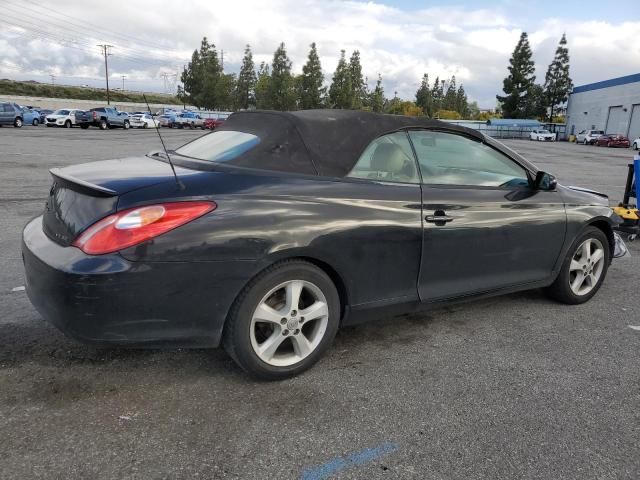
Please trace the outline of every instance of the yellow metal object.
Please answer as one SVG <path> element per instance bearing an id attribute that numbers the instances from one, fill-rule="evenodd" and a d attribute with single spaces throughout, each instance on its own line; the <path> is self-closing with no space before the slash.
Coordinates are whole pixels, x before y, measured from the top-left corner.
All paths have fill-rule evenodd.
<path id="1" fill-rule="evenodd" d="M 640 218 L 638 209 L 631 209 L 621 206 L 613 208 L 614 213 L 615 213 L 621 217 L 626 220 L 638 221 Z"/>

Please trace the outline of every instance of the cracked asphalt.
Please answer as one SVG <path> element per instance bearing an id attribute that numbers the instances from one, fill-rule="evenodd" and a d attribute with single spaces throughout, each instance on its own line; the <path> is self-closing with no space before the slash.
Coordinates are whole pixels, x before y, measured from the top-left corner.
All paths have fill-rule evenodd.
<path id="1" fill-rule="evenodd" d="M 640 325 L 640 300 L 638 296 L 639 243 L 628 244 L 633 256 L 614 262 L 603 288 L 589 304 L 571 307 L 553 303 L 536 290 L 343 329 L 326 357 L 307 373 L 279 383 L 257 383 L 241 372 L 221 350 L 134 350 L 93 348 L 71 341 L 41 319 L 19 287 L 24 285 L 20 251 L 21 229 L 31 217 L 41 213 L 50 183 L 49 167 L 133 155 L 160 148 L 154 131 L 109 131 L 26 127 L 0 129 L 0 472 L 0 478 L 253 479 L 360 479 L 636 479 L 640 477 L 640 332 L 629 327 Z M 593 188 L 609 194 L 612 204 L 620 200 L 632 151 L 509 140 L 507 144 L 567 184 Z M 169 147 L 176 147 L 202 132 L 162 130 Z"/>

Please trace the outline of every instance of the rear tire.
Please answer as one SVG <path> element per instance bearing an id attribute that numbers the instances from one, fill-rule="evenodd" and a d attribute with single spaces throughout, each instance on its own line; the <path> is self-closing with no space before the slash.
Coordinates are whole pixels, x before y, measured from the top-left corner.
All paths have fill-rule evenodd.
<path id="1" fill-rule="evenodd" d="M 39 121 L 38 119 L 34 119 L 32 122 L 33 127 L 34 126 L 38 126 L 39 125 Z"/>
<path id="2" fill-rule="evenodd" d="M 64 126 L 66 128 L 71 128 L 72 126 L 72 124 L 70 120 L 66 120 L 68 121 L 65 121 Z"/>
<path id="3" fill-rule="evenodd" d="M 99 121 L 99 128 L 102 130 L 106 130 L 109 126 L 105 119 Z"/>
<path id="4" fill-rule="evenodd" d="M 124 129 L 127 130 L 130 128 L 130 122 L 128 121 L 124 121 L 123 126 Z"/>
<path id="5" fill-rule="evenodd" d="M 340 300 L 335 285 L 325 273 L 313 265 L 304 261 L 292 260 L 276 264 L 256 276 L 242 291 L 234 303 L 226 323 L 223 338 L 223 347 L 239 366 L 254 377 L 265 380 L 281 380 L 301 373 L 316 363 L 330 346 L 338 329 L 340 316 Z"/>
<path id="6" fill-rule="evenodd" d="M 23 120 L 19 117 L 14 120 L 14 127 L 17 128 L 21 128 L 23 125 Z"/>
<path id="7" fill-rule="evenodd" d="M 552 298 L 562 303 L 573 305 L 585 303 L 595 295 L 600 288 L 606 276 L 610 262 L 610 247 L 608 238 L 603 231 L 595 227 L 590 226 L 576 239 L 569 250 L 563 263 L 559 274 L 553 284 L 545 289 L 545 293 Z"/>

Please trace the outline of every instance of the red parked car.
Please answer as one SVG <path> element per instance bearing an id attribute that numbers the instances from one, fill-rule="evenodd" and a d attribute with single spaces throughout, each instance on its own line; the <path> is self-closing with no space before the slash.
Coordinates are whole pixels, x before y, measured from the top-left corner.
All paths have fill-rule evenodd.
<path id="1" fill-rule="evenodd" d="M 628 138 L 623 135 L 619 134 L 606 134 L 602 135 L 596 139 L 595 144 L 596 146 L 619 147 L 629 148 L 630 142 Z"/>
<path id="2" fill-rule="evenodd" d="M 209 118 L 204 120 L 204 128 L 207 129 L 213 130 L 218 127 L 222 125 L 224 122 L 224 120 L 220 119 Z"/>

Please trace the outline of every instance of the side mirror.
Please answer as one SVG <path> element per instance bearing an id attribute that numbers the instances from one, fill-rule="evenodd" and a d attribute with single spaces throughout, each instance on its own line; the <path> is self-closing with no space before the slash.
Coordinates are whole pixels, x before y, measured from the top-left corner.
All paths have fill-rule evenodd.
<path id="1" fill-rule="evenodd" d="M 552 175 L 546 172 L 538 171 L 535 178 L 533 186 L 535 190 L 554 191 L 557 187 L 557 182 L 556 178 Z"/>

